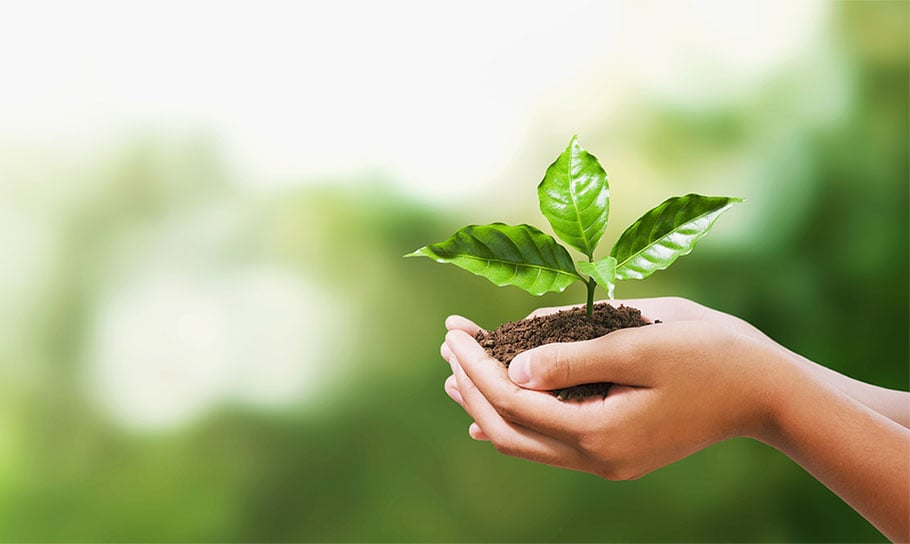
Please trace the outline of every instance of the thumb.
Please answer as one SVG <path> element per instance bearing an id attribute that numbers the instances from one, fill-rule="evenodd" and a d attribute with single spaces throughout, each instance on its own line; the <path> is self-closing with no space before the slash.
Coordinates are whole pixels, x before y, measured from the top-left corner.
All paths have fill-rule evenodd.
<path id="1" fill-rule="evenodd" d="M 521 353 L 512 360 L 508 370 L 509 376 L 514 383 L 525 388 L 543 390 L 557 389 L 583 384 L 601 382 L 611 382 L 635 386 L 648 386 L 650 381 L 646 354 L 648 343 L 648 327 L 618 330 L 596 339 L 577 342 L 547 344 Z"/>

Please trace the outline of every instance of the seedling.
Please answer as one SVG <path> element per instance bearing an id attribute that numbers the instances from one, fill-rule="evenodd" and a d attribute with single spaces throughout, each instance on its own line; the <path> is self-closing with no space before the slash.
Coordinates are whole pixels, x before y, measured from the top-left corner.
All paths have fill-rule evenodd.
<path id="1" fill-rule="evenodd" d="M 577 280 L 585 283 L 587 288 L 587 315 L 592 315 L 595 286 L 600 285 L 613 300 L 616 281 L 628 279 L 642 279 L 669 266 L 678 258 L 691 252 L 699 240 L 708 233 L 720 214 L 743 199 L 727 197 L 712 197 L 693 194 L 670 198 L 644 214 L 623 232 L 607 257 L 595 260 L 594 252 L 606 228 L 610 204 L 607 175 L 597 159 L 580 146 L 577 136 L 573 136 L 568 146 L 548 168 L 538 187 L 539 208 L 559 238 L 588 258 L 574 263 L 567 249 L 547 234 L 528 224 L 512 226 L 501 223 L 465 226 L 445 241 L 425 246 L 404 257 L 425 256 L 442 263 L 450 263 L 486 278 L 498 286 L 515 285 L 534 295 L 562 291 Z"/>

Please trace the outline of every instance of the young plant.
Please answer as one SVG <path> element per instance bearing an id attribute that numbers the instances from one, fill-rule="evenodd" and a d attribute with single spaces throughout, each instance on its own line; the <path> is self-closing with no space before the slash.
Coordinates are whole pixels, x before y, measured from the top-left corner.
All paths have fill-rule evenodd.
<path id="1" fill-rule="evenodd" d="M 606 228 L 610 205 L 608 178 L 598 160 L 580 146 L 577 136 L 573 136 L 568 146 L 548 168 L 538 187 L 540 209 L 560 239 L 587 257 L 575 263 L 567 250 L 552 237 L 528 224 L 512 226 L 501 223 L 465 226 L 445 241 L 425 246 L 404 257 L 425 256 L 442 263 L 450 263 L 488 279 L 498 286 L 514 285 L 538 296 L 550 291 L 561 292 L 577 280 L 587 285 L 587 315 L 592 315 L 595 286 L 600 285 L 613 300 L 616 281 L 627 279 L 642 279 L 669 266 L 678 258 L 691 252 L 698 240 L 707 234 L 721 213 L 743 199 L 727 197 L 711 197 L 694 194 L 670 198 L 644 214 L 623 232 L 607 257 L 595 260 L 594 252 Z"/>

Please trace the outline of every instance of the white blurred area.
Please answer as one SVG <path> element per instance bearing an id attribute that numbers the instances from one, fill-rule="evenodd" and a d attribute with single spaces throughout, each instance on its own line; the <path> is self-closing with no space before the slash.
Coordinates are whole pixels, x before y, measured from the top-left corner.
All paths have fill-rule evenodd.
<path id="1" fill-rule="evenodd" d="M 306 277 L 277 263 L 242 261 L 225 265 L 226 248 L 249 226 L 239 211 L 223 203 L 172 219 L 167 226 L 144 230 L 126 239 L 114 253 L 114 274 L 97 302 L 91 320 L 87 358 L 86 385 L 105 410 L 120 423 L 145 430 L 159 430 L 192 421 L 213 407 L 229 403 L 264 410 L 296 406 L 310 407 L 323 398 L 318 393 L 336 382 L 343 367 L 345 345 L 333 342 L 332 330 L 340 321 L 336 297 Z"/>
<path id="2" fill-rule="evenodd" d="M 383 171 L 409 194 L 439 202 L 463 198 L 503 179 L 517 162 L 528 161 L 527 142 L 549 138 L 562 144 L 571 134 L 594 130 L 641 95 L 697 103 L 717 101 L 749 89 L 780 66 L 805 53 L 822 26 L 827 5 L 821 2 L 710 1 L 694 2 L 475 1 L 440 3 L 398 0 L 387 2 L 19 2 L 0 6 L 0 142 L 26 139 L 77 150 L 113 144 L 131 130 L 152 127 L 167 131 L 204 128 L 220 140 L 243 178 L 256 185 L 336 181 L 364 171 Z"/>
<path id="3" fill-rule="evenodd" d="M 542 168 L 520 166 L 531 155 L 543 165 L 553 158 L 534 155 L 540 145 L 556 154 L 573 133 L 594 132 L 643 98 L 693 105 L 734 99 L 816 45 L 829 7 L 823 2 L 709 2 L 481 2 L 39 2 L 0 3 L 0 255 L 0 342 L 0 362 L 21 333 L 20 309 L 40 299 L 40 277 L 55 261 L 55 203 L 77 197 L 79 185 L 58 176 L 29 176 L 10 166 L 21 149 L 47 149 L 79 168 L 84 158 L 111 151 L 137 130 L 167 134 L 203 131 L 217 141 L 241 189 L 265 192 L 290 185 L 342 183 L 365 172 L 381 172 L 399 192 L 443 207 L 466 202 L 484 189 L 512 182 L 515 169 L 541 174 Z M 337 378 L 326 343 L 339 317 L 322 313 L 340 302 L 322 286 L 276 264 L 248 263 L 209 273 L 218 255 L 186 256 L 199 247 L 217 247 L 219 242 L 193 242 L 212 226 L 203 215 L 178 221 L 150 239 L 147 253 L 118 255 L 115 270 L 97 298 L 88 331 L 86 388 L 113 419 L 136 429 L 169 429 L 188 424 L 218 404 L 233 402 L 268 408 L 299 402 Z"/>
<path id="4" fill-rule="evenodd" d="M 121 423 L 148 430 L 167 428 L 193 419 L 213 406 L 228 402 L 263 409 L 279 408 L 287 404 L 301 405 L 313 400 L 316 386 L 325 388 L 329 379 L 324 364 L 340 354 L 329 352 L 332 320 L 312 309 L 332 309 L 333 303 L 325 294 L 281 270 L 264 268 L 239 271 L 214 283 L 210 278 L 195 278 L 174 270 L 146 270 L 100 305 L 90 354 L 89 385 L 103 407 Z M 324 375 L 313 376 L 315 370 Z"/>

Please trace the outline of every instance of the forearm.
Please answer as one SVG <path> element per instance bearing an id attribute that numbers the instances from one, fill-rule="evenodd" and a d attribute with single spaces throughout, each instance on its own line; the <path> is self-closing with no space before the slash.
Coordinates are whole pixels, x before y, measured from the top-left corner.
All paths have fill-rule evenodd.
<path id="1" fill-rule="evenodd" d="M 782 392 L 773 417 L 773 430 L 765 437 L 767 442 L 793 459 L 862 515 L 891 540 L 904 542 L 910 540 L 910 430 L 877 412 L 838 388 L 815 375 L 794 378 Z"/>
<path id="2" fill-rule="evenodd" d="M 846 376 L 803 357 L 797 355 L 799 362 L 813 377 L 838 389 L 867 407 L 901 425 L 906 428 L 910 428 L 910 393 L 888 389 L 869 384 Z"/>

